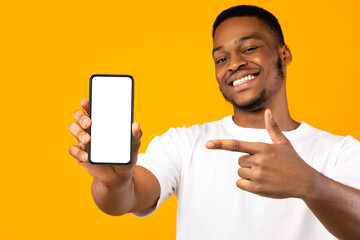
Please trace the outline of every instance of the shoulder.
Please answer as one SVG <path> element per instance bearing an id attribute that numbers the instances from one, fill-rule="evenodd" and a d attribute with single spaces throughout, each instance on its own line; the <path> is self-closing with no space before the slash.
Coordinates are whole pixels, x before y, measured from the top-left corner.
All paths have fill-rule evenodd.
<path id="1" fill-rule="evenodd" d="M 230 117 L 225 117 L 225 118 L 215 121 L 210 122 L 206 122 L 202 124 L 196 124 L 188 127 L 184 125 L 183 127 L 170 128 L 166 132 L 159 136 L 157 136 L 150 142 L 149 146 L 154 145 L 160 145 L 163 147 L 171 145 L 176 145 L 177 147 L 184 148 L 190 147 L 199 142 L 199 140 L 204 139 L 211 135 L 215 132 L 224 132 L 224 121 Z"/>
<path id="2" fill-rule="evenodd" d="M 304 125 L 302 130 L 301 137 L 298 139 L 307 146 L 316 151 L 319 151 L 323 153 L 329 151 L 337 156 L 337 158 L 360 157 L 360 142 L 351 136 L 350 135 L 346 136 L 341 136 L 330 133 L 326 131 L 320 130 L 309 125 L 303 122 L 302 125 Z"/>
<path id="3" fill-rule="evenodd" d="M 306 139 L 308 141 L 314 141 L 326 144 L 343 144 L 348 139 L 352 139 L 356 141 L 355 139 L 350 136 L 341 136 L 333 134 L 323 130 L 318 129 L 304 122 L 302 122 L 298 133 L 300 138 Z"/>
<path id="4" fill-rule="evenodd" d="M 213 132 L 218 131 L 223 131 L 224 126 L 225 122 L 232 116 L 229 116 L 222 119 L 215 121 L 210 122 L 206 122 L 202 124 L 197 124 L 190 126 L 189 127 L 184 125 L 185 126 L 175 128 L 171 128 L 160 137 L 163 138 L 188 138 L 193 139 L 202 136 L 210 134 Z"/>
<path id="5" fill-rule="evenodd" d="M 153 156 L 165 155 L 167 159 L 177 159 L 179 163 L 181 159 L 186 159 L 193 149 L 200 145 L 206 146 L 204 142 L 213 131 L 222 131 L 221 128 L 223 119 L 217 121 L 200 124 L 193 125 L 188 127 L 184 125 L 183 127 L 171 128 L 164 133 L 160 136 L 156 136 L 149 144 L 147 148 L 146 152 L 149 157 L 152 153 L 152 157 Z"/>

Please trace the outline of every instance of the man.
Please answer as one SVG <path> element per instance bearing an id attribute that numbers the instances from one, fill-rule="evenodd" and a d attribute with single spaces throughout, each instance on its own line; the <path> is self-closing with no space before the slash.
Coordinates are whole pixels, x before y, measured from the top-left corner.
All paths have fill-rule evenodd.
<path id="1" fill-rule="evenodd" d="M 74 115 L 76 122 L 70 123 L 69 130 L 79 141 L 77 146 L 71 146 L 68 152 L 94 177 L 93 198 L 100 209 L 111 215 L 120 215 L 130 212 L 143 216 L 150 214 L 171 194 L 176 194 L 178 199 L 177 222 L 177 239 L 360 239 L 360 143 L 351 137 L 340 137 L 316 129 L 303 122 L 299 123 L 293 120 L 289 113 L 286 94 L 286 69 L 292 59 L 289 47 L 285 44 L 280 25 L 272 14 L 258 7 L 242 5 L 225 10 L 217 18 L 213 27 L 213 55 L 216 71 L 216 77 L 223 95 L 234 107 L 234 115 L 217 121 L 185 128 L 171 129 L 160 137 L 156 137 L 149 145 L 145 154 L 138 155 L 141 133 L 139 123 L 133 123 L 132 131 L 134 136 L 133 163 L 128 166 L 91 165 L 87 160 L 87 146 L 91 137 L 84 131 L 90 127 L 91 121 L 83 110 L 77 110 Z M 83 100 L 81 106 L 88 112 L 88 100 Z"/>

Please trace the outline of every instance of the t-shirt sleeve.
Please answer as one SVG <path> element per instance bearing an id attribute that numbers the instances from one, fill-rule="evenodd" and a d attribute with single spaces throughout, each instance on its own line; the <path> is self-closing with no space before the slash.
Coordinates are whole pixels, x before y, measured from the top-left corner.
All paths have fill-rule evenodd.
<path id="1" fill-rule="evenodd" d="M 161 203 L 172 195 L 176 193 L 180 180 L 180 174 L 181 160 L 186 149 L 184 149 L 187 143 L 180 139 L 179 131 L 180 129 L 171 128 L 161 136 L 155 137 L 150 143 L 145 153 L 143 154 L 139 154 L 137 165 L 144 167 L 153 173 L 157 179 L 160 185 L 160 196 L 156 205 L 156 206 L 150 209 L 133 213 L 137 216 L 144 217 L 152 214 Z"/>
<path id="2" fill-rule="evenodd" d="M 350 136 L 345 137 L 337 158 L 334 170 L 334 180 L 354 188 L 360 189 L 360 144 L 357 140 Z"/>

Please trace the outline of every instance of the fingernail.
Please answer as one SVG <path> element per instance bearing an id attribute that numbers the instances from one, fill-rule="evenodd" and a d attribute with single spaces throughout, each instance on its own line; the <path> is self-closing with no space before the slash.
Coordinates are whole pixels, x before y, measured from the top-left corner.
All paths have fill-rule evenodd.
<path id="1" fill-rule="evenodd" d="M 85 121 L 84 119 L 82 123 L 83 127 L 85 127 L 88 122 L 88 120 L 86 118 Z"/>
<path id="2" fill-rule="evenodd" d="M 214 143 L 209 141 L 210 142 L 206 142 L 208 143 L 206 144 L 208 148 L 212 148 L 216 146 L 215 145 Z"/>
<path id="3" fill-rule="evenodd" d="M 88 139 L 87 135 L 83 135 L 81 139 L 82 139 L 83 143 L 84 142 Z"/>
<path id="4" fill-rule="evenodd" d="M 81 158 L 82 160 L 86 160 L 87 158 L 87 154 L 86 153 L 82 155 Z"/>
<path id="5" fill-rule="evenodd" d="M 272 114 L 270 109 L 269 111 L 269 115 L 271 119 L 272 121 L 273 119 Z"/>

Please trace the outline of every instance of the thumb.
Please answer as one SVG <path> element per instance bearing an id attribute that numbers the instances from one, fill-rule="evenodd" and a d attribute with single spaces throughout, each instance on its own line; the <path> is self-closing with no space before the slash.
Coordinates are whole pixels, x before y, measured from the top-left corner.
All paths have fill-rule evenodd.
<path id="1" fill-rule="evenodd" d="M 264 118 L 265 120 L 265 125 L 271 139 L 274 144 L 279 144 L 284 143 L 289 141 L 287 139 L 275 121 L 272 117 L 271 111 L 270 109 L 266 109 Z"/>
<path id="2" fill-rule="evenodd" d="M 133 154 L 137 155 L 141 144 L 141 140 L 142 132 L 140 128 L 140 124 L 138 122 L 134 122 L 132 125 L 133 143 Z"/>

